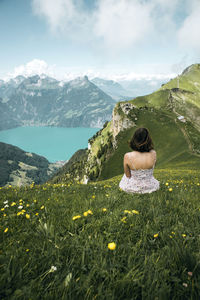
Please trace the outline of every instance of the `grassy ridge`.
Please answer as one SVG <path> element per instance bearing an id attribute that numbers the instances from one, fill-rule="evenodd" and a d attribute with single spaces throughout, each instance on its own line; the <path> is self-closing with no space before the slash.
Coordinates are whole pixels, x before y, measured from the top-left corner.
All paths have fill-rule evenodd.
<path id="1" fill-rule="evenodd" d="M 0 299 L 7 299 L 178 299 L 198 299 L 200 295 L 199 281 L 200 277 L 199 261 L 200 257 L 199 251 L 200 241 L 199 235 L 200 211 L 199 195 L 200 179 L 198 171 L 184 171 L 156 170 L 156 177 L 161 181 L 161 189 L 155 193 L 140 195 L 130 195 L 120 191 L 118 185 L 121 176 L 106 181 L 84 185 L 54 185 L 32 186 L 25 188 L 4 188 L 0 189 L 1 213 L 0 236 L 1 241 L 0 256 Z M 116 246 L 115 250 L 108 249 L 109 242 L 114 242 Z"/>
<path id="2" fill-rule="evenodd" d="M 196 65 L 192 65 L 185 70 L 178 78 L 175 78 L 171 80 L 166 84 L 165 83 L 161 89 L 168 89 L 177 88 L 178 84 L 179 86 L 179 88 L 185 90 L 193 92 L 198 93 L 200 92 L 200 85 L 199 80 L 200 68 L 200 64 L 194 64 Z M 197 102 L 196 102 L 197 104 L 199 103 Z M 178 81 L 179 79 L 179 83 Z"/>
<path id="3" fill-rule="evenodd" d="M 137 112 L 138 119 L 137 123 L 137 127 L 147 127 L 149 130 L 153 139 L 158 158 L 157 168 L 161 168 L 176 169 L 176 168 L 195 169 L 199 169 L 199 157 L 194 155 L 189 149 L 189 146 L 181 129 L 184 129 L 190 136 L 190 142 L 198 147 L 198 132 L 194 128 L 191 123 L 185 124 L 179 121 L 175 122 L 176 116 L 172 113 L 155 110 L 142 110 Z M 123 173 L 123 157 L 125 153 L 131 151 L 127 143 L 131 138 L 136 128 L 132 128 L 120 133 L 118 137 L 118 147 L 103 167 L 100 178 L 101 180 L 110 178 Z"/>

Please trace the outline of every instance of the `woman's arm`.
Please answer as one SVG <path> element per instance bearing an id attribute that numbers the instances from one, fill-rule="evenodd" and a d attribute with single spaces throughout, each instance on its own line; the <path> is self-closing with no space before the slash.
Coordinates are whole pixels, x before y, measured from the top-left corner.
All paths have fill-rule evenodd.
<path id="1" fill-rule="evenodd" d="M 128 163 L 127 152 L 124 156 L 124 172 L 126 176 L 126 177 L 130 178 L 131 176 L 130 167 L 129 169 Z"/>

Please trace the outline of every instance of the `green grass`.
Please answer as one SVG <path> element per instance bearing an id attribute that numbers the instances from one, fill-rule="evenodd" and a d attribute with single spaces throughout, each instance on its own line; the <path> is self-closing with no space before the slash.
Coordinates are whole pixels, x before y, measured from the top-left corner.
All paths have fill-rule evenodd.
<path id="1" fill-rule="evenodd" d="M 153 93 L 145 96 L 141 96 L 134 99 L 130 101 L 129 102 L 138 107 L 148 106 L 153 107 L 157 109 L 158 109 L 167 105 L 168 101 L 169 94 L 169 90 L 165 89 L 167 90 L 160 90 Z"/>
<path id="2" fill-rule="evenodd" d="M 177 88 L 179 86 L 180 89 L 198 93 L 200 92 L 199 78 L 200 70 L 200 65 L 197 65 L 193 67 L 193 71 L 192 69 L 189 73 L 182 74 L 179 78 L 179 84 L 178 83 L 178 79 L 176 78 L 175 78 L 171 80 L 160 89 L 168 89 Z"/>
<path id="3" fill-rule="evenodd" d="M 196 129 L 195 130 L 190 122 L 186 125 L 178 121 L 177 123 L 173 120 L 177 119 L 176 115 L 168 112 L 154 109 L 153 111 L 144 109 L 142 110 L 138 110 L 137 115 L 138 118 L 137 123 L 137 127 L 121 132 L 118 137 L 118 147 L 110 158 L 106 162 L 103 166 L 100 178 L 101 180 L 110 178 L 123 173 L 123 157 L 126 152 L 132 151 L 128 145 L 128 140 L 130 140 L 136 128 L 140 127 L 144 127 L 148 128 L 152 137 L 158 157 L 157 166 L 158 169 L 167 168 L 174 169 L 178 168 L 191 169 L 199 169 L 199 157 L 195 156 L 189 149 L 189 147 L 183 133 L 180 128 L 186 126 L 188 134 L 191 134 L 191 143 L 195 138 L 195 145 L 197 145 L 197 138 L 199 135 Z M 188 132 L 189 128 L 191 132 Z"/>
<path id="4" fill-rule="evenodd" d="M 200 242 L 199 232 L 200 218 L 200 175 L 199 171 L 165 170 L 156 170 L 155 175 L 160 181 L 161 185 L 160 190 L 151 194 L 135 195 L 126 194 L 118 189 L 118 185 L 121 175 L 106 181 L 84 185 L 54 185 L 32 186 L 25 188 L 4 188 L 0 189 L 1 213 L 0 236 L 1 241 L 0 256 L 0 299 L 124 299 L 199 299 L 200 293 L 199 281 L 200 277 L 200 270 L 199 266 L 200 256 L 199 250 Z M 109 250 L 107 245 L 111 242 L 116 243 L 116 250 Z M 20 202 L 25 210 L 24 214 L 18 215 Z M 82 214 L 90 209 L 93 213 L 86 216 Z M 75 215 L 81 215 L 80 219 L 72 220 Z M 57 268 L 54 272 L 50 272 L 52 265 Z M 5 205 L 4 201 L 8 201 L 9 208 Z M 136 210 L 140 214 L 136 214 L 131 211 Z M 31 215 L 27 220 L 26 214 Z M 106 211 L 101 210 L 106 207 Z M 4 232 L 7 227 L 8 231 Z"/>

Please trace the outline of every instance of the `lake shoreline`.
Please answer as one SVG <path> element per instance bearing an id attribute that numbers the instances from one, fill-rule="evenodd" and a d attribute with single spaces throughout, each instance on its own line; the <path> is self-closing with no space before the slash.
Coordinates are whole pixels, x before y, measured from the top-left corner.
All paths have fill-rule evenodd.
<path id="1" fill-rule="evenodd" d="M 46 158 L 49 162 L 54 163 L 60 162 L 61 166 L 62 165 L 67 162 L 76 151 L 80 149 L 84 149 L 88 147 L 88 141 L 96 132 L 100 130 L 99 128 L 83 127 L 67 127 L 41 126 L 22 126 L 0 131 L 0 141 L 11 145 L 16 146 L 27 152 L 37 154 Z"/>

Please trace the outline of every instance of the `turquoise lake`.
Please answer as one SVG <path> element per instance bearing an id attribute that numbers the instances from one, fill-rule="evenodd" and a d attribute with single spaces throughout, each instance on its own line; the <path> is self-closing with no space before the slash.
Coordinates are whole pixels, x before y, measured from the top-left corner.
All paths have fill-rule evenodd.
<path id="1" fill-rule="evenodd" d="M 31 152 L 46 157 L 50 162 L 54 162 L 62 160 L 69 160 L 70 158 L 77 150 L 87 148 L 88 144 L 88 139 L 92 137 L 100 128 L 70 128 L 48 127 L 19 127 L 17 128 L 0 131 L 0 141 L 6 143 L 11 144 L 18 147 L 27 152 Z"/>

